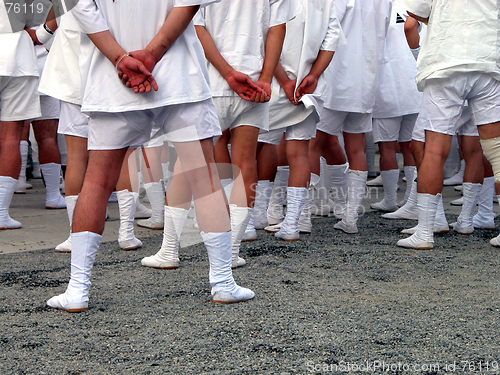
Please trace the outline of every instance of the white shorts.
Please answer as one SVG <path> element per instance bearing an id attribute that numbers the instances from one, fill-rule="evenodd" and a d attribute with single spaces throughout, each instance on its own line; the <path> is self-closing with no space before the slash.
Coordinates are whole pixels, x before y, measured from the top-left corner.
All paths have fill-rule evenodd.
<path id="1" fill-rule="evenodd" d="M 30 120 L 41 116 L 40 101 L 37 91 L 38 85 L 38 77 L 30 76 L 14 77 L 0 76 L 0 121 L 21 121 Z"/>
<path id="2" fill-rule="evenodd" d="M 260 134 L 258 138 L 258 142 L 276 145 L 279 145 L 284 133 L 286 140 L 309 140 L 315 137 L 316 131 L 317 118 L 316 115 L 311 114 L 303 121 L 297 124 L 280 129 L 272 130 L 266 133 Z"/>
<path id="3" fill-rule="evenodd" d="M 40 95 L 40 104 L 42 115 L 34 121 L 44 120 L 59 119 L 60 117 L 60 101 L 52 97 L 44 95 Z"/>
<path id="4" fill-rule="evenodd" d="M 474 73 L 458 74 L 450 78 L 430 80 L 426 85 L 423 92 L 423 102 L 419 120 L 422 124 L 423 129 L 445 134 L 452 135 L 456 133 L 465 102 L 467 99 L 471 110 L 472 122 L 477 126 L 488 124 L 500 121 L 500 82 L 488 74 L 472 72 Z"/>
<path id="5" fill-rule="evenodd" d="M 127 147 L 139 147 L 150 140 L 152 128 L 154 124 L 158 125 L 168 141 L 174 143 L 195 141 L 221 135 L 220 129 L 214 105 L 211 98 L 204 101 L 192 103 L 186 103 L 144 110 L 119 113 L 97 112 L 90 113 L 89 128 L 89 150 L 108 150 L 121 149 Z"/>
<path id="6" fill-rule="evenodd" d="M 81 112 L 81 107 L 82 106 L 67 102 L 63 101 L 61 103 L 59 124 L 58 129 L 59 134 L 74 136 L 84 138 L 88 138 L 89 126 L 89 117 Z"/>
<path id="7" fill-rule="evenodd" d="M 457 134 L 465 136 L 479 136 L 478 132 L 477 127 L 472 120 L 472 114 L 470 106 L 464 106 L 462 113 L 458 120 L 457 125 Z M 425 122 L 421 120 L 420 116 L 419 116 L 413 132 L 412 139 L 418 141 L 425 142 L 425 131 L 424 126 Z"/>
<path id="8" fill-rule="evenodd" d="M 221 130 L 224 131 L 227 129 L 233 129 L 239 126 L 253 126 L 265 131 L 269 131 L 269 102 L 265 103 L 255 103 L 244 100 L 237 96 L 228 96 L 226 97 L 215 97 L 213 98 L 220 124 Z"/>
<path id="9" fill-rule="evenodd" d="M 387 118 L 373 119 L 373 137 L 375 143 L 382 142 L 392 142 L 396 141 L 401 142 L 410 142 L 412 139 L 412 134 L 414 126 L 417 120 L 418 114 L 409 115 Z"/>
<path id="10" fill-rule="evenodd" d="M 372 115 L 368 113 L 359 113 L 339 111 L 323 108 L 323 109 L 320 115 L 320 121 L 317 126 L 317 130 L 320 130 L 328 134 L 338 136 L 343 132 L 357 134 L 366 133 L 372 131 Z"/>
<path id="11" fill-rule="evenodd" d="M 154 124 L 152 129 L 151 131 L 150 138 L 145 144 L 144 142 L 143 148 L 152 148 L 159 147 L 163 146 L 163 145 L 165 141 L 165 136 L 160 128 L 160 127 L 155 124 Z"/>

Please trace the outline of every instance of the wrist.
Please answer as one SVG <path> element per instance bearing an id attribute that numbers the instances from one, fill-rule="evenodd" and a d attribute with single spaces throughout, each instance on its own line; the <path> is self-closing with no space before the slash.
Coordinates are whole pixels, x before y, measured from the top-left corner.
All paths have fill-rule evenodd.
<path id="1" fill-rule="evenodd" d="M 119 65 L 126 57 L 130 57 L 132 56 L 128 53 L 126 53 L 122 54 L 119 58 L 118 56 L 118 59 L 116 59 L 115 68 L 118 72 L 119 70 Z"/>
<path id="2" fill-rule="evenodd" d="M 41 44 L 45 44 L 51 40 L 54 34 L 46 25 L 47 24 L 44 24 L 38 28 L 35 33 L 38 40 Z"/>
<path id="3" fill-rule="evenodd" d="M 149 56 L 151 60 L 153 60 L 155 64 L 162 58 L 163 54 L 163 53 L 160 54 L 154 47 L 148 46 L 143 51 Z"/>

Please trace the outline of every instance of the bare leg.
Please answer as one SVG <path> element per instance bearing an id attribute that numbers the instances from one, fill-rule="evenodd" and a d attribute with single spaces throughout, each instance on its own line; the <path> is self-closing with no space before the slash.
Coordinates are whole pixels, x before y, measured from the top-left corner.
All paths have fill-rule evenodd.
<path id="1" fill-rule="evenodd" d="M 257 140 L 259 132 L 259 128 L 251 126 L 239 126 L 232 130 L 231 136 L 232 138 L 232 161 L 234 166 L 238 168 L 244 181 L 240 178 L 236 178 L 238 171 L 236 170 L 232 173 L 235 175 L 235 181 L 230 201 L 240 207 L 253 207 L 255 198 L 255 185 L 258 179 L 257 173 L 256 160 Z M 245 197 L 240 193 L 245 191 Z"/>
<path id="2" fill-rule="evenodd" d="M 309 183 L 310 177 L 309 159 L 308 157 L 309 141 L 297 140 L 291 140 L 286 143 L 287 158 L 290 166 L 290 173 L 288 185 L 290 187 L 300 187 L 307 188 Z"/>
<path id="3" fill-rule="evenodd" d="M 400 150 L 403 155 L 404 162 L 404 166 L 415 166 L 415 160 L 410 147 L 411 142 L 399 142 Z"/>
<path id="4" fill-rule="evenodd" d="M 399 168 L 397 162 L 396 154 L 397 152 L 398 144 L 397 140 L 392 142 L 379 142 L 380 158 L 380 170 L 383 171 L 395 170 Z"/>
<path id="5" fill-rule="evenodd" d="M 82 188 L 88 161 L 87 138 L 65 135 L 67 148 L 68 152 L 66 173 L 65 178 L 65 187 L 67 196 L 74 196 L 79 194 Z"/>
<path id="6" fill-rule="evenodd" d="M 278 157 L 277 146 L 271 144 L 263 143 L 258 143 L 257 154 L 257 158 L 258 180 L 265 180 L 274 181 L 278 164 Z"/>
<path id="7" fill-rule="evenodd" d="M 57 134 L 58 120 L 41 120 L 32 122 L 34 132 L 36 140 L 38 144 L 39 150 L 39 163 L 42 164 L 52 163 L 59 164 L 61 163 L 60 155 L 57 143 Z"/>
<path id="8" fill-rule="evenodd" d="M 161 163 L 162 151 L 163 146 L 158 147 L 150 147 L 142 149 L 143 156 L 142 171 L 144 183 L 158 182 L 162 179 L 163 175 Z"/>
<path id="9" fill-rule="evenodd" d="M 415 161 L 415 164 L 417 168 L 417 170 L 419 170 L 421 163 L 423 159 L 425 147 L 425 143 L 420 141 L 412 140 L 410 143 L 410 149 Z"/>
<path id="10" fill-rule="evenodd" d="M 127 148 L 116 150 L 93 150 L 89 151 L 89 161 L 84 182 L 75 210 L 73 218 L 73 233 L 83 232 L 86 231 L 98 234 L 102 234 L 104 227 L 105 217 L 108 198 L 117 184 L 122 164 L 128 149 Z"/>
<path id="11" fill-rule="evenodd" d="M 23 121 L 12 121 L 14 122 L 0 121 L 0 176 L 7 176 L 17 180 L 21 166 L 21 158 L 19 146 L 21 139 L 23 128 Z"/>
<path id="12" fill-rule="evenodd" d="M 443 184 L 443 167 L 450 150 L 452 138 L 451 135 L 444 134 L 426 130 L 426 138 L 424 155 L 419 169 L 418 186 L 418 192 L 425 194 L 436 195 L 441 193 Z"/>
<path id="13" fill-rule="evenodd" d="M 351 170 L 362 171 L 367 171 L 367 165 L 364 147 L 365 141 L 365 133 L 354 134 L 356 133 L 349 133 L 343 132 L 344 136 L 346 152 L 350 167 Z"/>
<path id="14" fill-rule="evenodd" d="M 483 159 L 483 154 L 479 139 L 479 137 L 473 136 L 461 136 L 461 146 L 466 164 L 464 175 L 464 182 L 479 184 L 483 183 L 484 174 Z"/>
<path id="15" fill-rule="evenodd" d="M 220 177 L 222 179 L 231 179 L 233 176 L 233 172 L 231 166 L 231 156 L 229 152 L 228 146 L 231 139 L 231 133 L 229 129 L 226 129 L 223 133 L 218 139 L 214 147 L 214 154 L 215 160 L 218 165 Z"/>

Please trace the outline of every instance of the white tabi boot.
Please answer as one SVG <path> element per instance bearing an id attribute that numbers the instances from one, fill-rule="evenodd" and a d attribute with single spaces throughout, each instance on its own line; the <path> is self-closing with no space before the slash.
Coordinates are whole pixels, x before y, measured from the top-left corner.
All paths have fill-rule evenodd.
<path id="1" fill-rule="evenodd" d="M 118 203 L 120 216 L 120 223 L 118 239 L 119 244 L 122 250 L 129 251 L 142 247 L 142 242 L 135 237 L 134 232 L 134 218 L 136 206 L 138 199 L 138 193 L 130 192 L 127 190 L 122 190 L 117 192 Z"/>
<path id="2" fill-rule="evenodd" d="M 210 264 L 210 271 L 209 276 L 210 284 L 212 288 L 211 293 L 213 297 L 213 302 L 222 303 L 233 303 L 246 301 L 254 298 L 254 292 L 249 289 L 238 286 L 235 282 L 233 278 L 231 266 L 232 262 L 231 246 L 232 238 L 231 232 L 221 233 L 208 233 L 200 232 L 207 250 Z"/>
<path id="3" fill-rule="evenodd" d="M 347 179 L 348 183 L 348 197 L 345 217 L 334 225 L 334 229 L 338 229 L 350 234 L 354 234 L 358 232 L 357 224 L 358 216 L 358 210 L 362 203 L 365 192 L 365 188 L 368 172 L 362 171 L 349 170 Z"/>
<path id="4" fill-rule="evenodd" d="M 333 194 L 334 210 L 334 214 L 336 218 L 340 220 L 344 217 L 346 208 L 347 200 L 347 173 L 349 169 L 349 165 L 350 164 L 346 163 L 341 165 L 327 165 L 328 173 L 330 180 L 331 186 L 331 190 Z"/>
<path id="5" fill-rule="evenodd" d="M 331 183 L 331 179 L 329 175 L 329 170 L 327 166 L 325 158 L 321 158 L 320 171 L 320 181 L 316 185 L 315 194 L 315 198 L 311 209 L 311 213 L 316 216 L 327 217 L 334 212 L 334 205 L 333 201 L 329 198 L 329 192 Z"/>
<path id="6" fill-rule="evenodd" d="M 253 209 L 248 207 L 239 207 L 234 204 L 229 204 L 230 212 L 231 227 L 232 239 L 232 268 L 240 267 L 245 265 L 246 261 L 242 258 L 239 257 L 240 245 L 249 221 L 252 214 Z"/>
<path id="7" fill-rule="evenodd" d="M 315 186 L 319 181 L 319 176 L 315 174 L 311 173 L 309 188 L 307 189 L 307 193 L 300 215 L 299 219 L 298 226 L 299 233 L 303 233 L 310 234 L 312 230 L 311 210 L 314 199 Z M 346 191 L 347 193 L 347 186 Z"/>
<path id="8" fill-rule="evenodd" d="M 20 144 L 21 164 L 21 168 L 14 193 L 19 194 L 25 194 L 27 189 L 31 189 L 33 185 L 26 183 L 26 170 L 28 155 L 28 141 L 21 141 Z"/>
<path id="9" fill-rule="evenodd" d="M 10 218 L 8 210 L 12 199 L 17 182 L 14 178 L 7 176 L 0 176 L 0 230 L 11 229 L 18 229 L 22 227 L 21 223 L 17 221 Z"/>
<path id="10" fill-rule="evenodd" d="M 268 207 L 267 214 L 268 224 L 273 225 L 277 224 L 283 221 L 284 217 L 283 212 L 283 206 L 285 202 L 286 188 L 288 184 L 289 172 L 289 166 L 278 166 L 269 202 Z"/>
<path id="11" fill-rule="evenodd" d="M 436 213 L 434 221 L 434 225 L 433 234 L 443 234 L 449 232 L 449 225 L 446 218 L 442 199 L 442 195 L 440 195 Z M 401 230 L 401 234 L 407 234 L 412 235 L 417 231 L 418 225 L 411 228 Z"/>
<path id="12" fill-rule="evenodd" d="M 404 170 L 405 178 L 407 183 L 404 197 L 402 201 L 398 203 L 398 206 L 401 207 L 405 205 L 409 198 L 411 191 L 412 187 L 412 183 L 410 182 L 414 181 L 414 178 L 416 174 L 416 167 L 414 166 L 404 166 Z"/>
<path id="13" fill-rule="evenodd" d="M 46 198 L 45 209 L 61 209 L 66 208 L 66 204 L 65 199 L 61 196 L 59 188 L 60 180 L 61 168 L 61 164 L 52 163 L 40 164 L 40 169 L 41 169 L 46 188 Z"/>
<path id="14" fill-rule="evenodd" d="M 493 210 L 493 198 L 495 194 L 494 177 L 488 177 L 484 178 L 481 191 L 479 195 L 478 206 L 478 212 L 474 215 L 473 220 L 473 224 L 474 228 L 480 229 L 495 230 L 495 225 L 494 220 L 495 216 Z"/>
<path id="15" fill-rule="evenodd" d="M 246 242 L 255 241 L 257 238 L 257 232 L 255 227 L 254 226 L 254 215 L 251 215 L 248 224 L 241 242 Z M 266 219 L 267 217 L 267 212 L 266 214 Z M 254 211 L 255 213 L 255 209 L 254 207 Z"/>
<path id="16" fill-rule="evenodd" d="M 454 230 L 459 233 L 465 235 L 472 234 L 474 230 L 473 221 L 473 217 L 475 208 L 479 198 L 479 194 L 482 188 L 482 184 L 476 183 L 470 183 L 464 182 L 463 185 L 464 203 L 463 203 L 461 212 L 457 220 L 457 222 L 452 225 Z"/>
<path id="17" fill-rule="evenodd" d="M 186 220 L 188 216 L 189 210 L 168 206 L 164 206 L 164 231 L 162 244 L 160 250 L 154 255 L 142 259 L 141 262 L 142 266 L 160 269 L 175 269 L 179 267 L 179 259 L 178 254 L 180 237 Z"/>
<path id="18" fill-rule="evenodd" d="M 71 275 L 67 290 L 63 294 L 50 298 L 47 302 L 47 306 L 71 312 L 79 312 L 87 310 L 88 306 L 88 295 L 91 284 L 90 279 L 93 265 L 99 246 L 101 242 L 102 236 L 91 232 L 80 232 L 78 233 L 72 233 L 72 241 L 73 250 L 71 253 Z"/>
<path id="19" fill-rule="evenodd" d="M 434 241 L 433 236 L 434 223 L 437 209 L 441 194 L 436 195 L 424 194 L 419 193 L 417 198 L 418 202 L 418 217 L 419 223 L 417 227 L 416 232 L 409 237 L 398 241 L 397 246 L 422 250 L 427 249 L 432 249 Z"/>
<path id="20" fill-rule="evenodd" d="M 415 170 L 415 180 L 411 184 L 411 190 L 407 201 L 405 205 L 404 205 L 394 212 L 383 214 L 381 217 L 385 219 L 410 220 L 418 220 L 417 197 L 418 194 L 417 189 L 417 182 L 416 180 L 417 174 Z"/>
<path id="21" fill-rule="evenodd" d="M 384 196 L 383 200 L 377 203 L 371 204 L 371 208 L 376 210 L 383 211 L 394 211 L 398 209 L 397 204 L 397 185 L 399 178 L 399 169 L 393 169 L 395 170 L 381 171 L 381 175 L 383 183 L 384 189 Z"/>
<path id="22" fill-rule="evenodd" d="M 253 220 L 254 228 L 258 230 L 261 230 L 268 226 L 267 211 L 274 183 L 268 180 L 259 180 L 256 186 L 255 199 L 253 214 L 252 216 Z"/>
<path id="23" fill-rule="evenodd" d="M 162 182 L 153 182 L 144 184 L 145 190 L 150 202 L 152 214 L 149 219 L 140 220 L 136 221 L 138 226 L 157 230 L 163 229 L 164 225 L 164 214 L 165 198 L 163 190 Z"/>
<path id="24" fill-rule="evenodd" d="M 288 241 L 295 241 L 300 239 L 298 224 L 300 214 L 307 196 L 308 191 L 306 188 L 294 187 L 287 187 L 287 210 L 285 218 L 281 225 L 280 230 L 274 235 L 278 238 Z"/>
<path id="25" fill-rule="evenodd" d="M 75 196 L 67 196 L 65 197 L 67 213 L 68 215 L 70 229 L 70 233 L 68 239 L 63 242 L 55 247 L 55 251 L 61 253 L 67 253 L 71 252 L 71 232 L 74 210 L 78 199 L 78 195 L 73 195 Z"/>

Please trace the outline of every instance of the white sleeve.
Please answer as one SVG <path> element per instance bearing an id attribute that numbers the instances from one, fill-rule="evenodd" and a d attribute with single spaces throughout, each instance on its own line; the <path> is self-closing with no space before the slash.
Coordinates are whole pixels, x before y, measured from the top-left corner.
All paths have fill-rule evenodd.
<path id="1" fill-rule="evenodd" d="M 200 5 L 200 7 L 204 7 L 213 3 L 219 2 L 222 0 L 174 0 L 174 7 L 182 7 L 195 6 Z"/>
<path id="2" fill-rule="evenodd" d="M 96 4 L 93 0 L 80 0 L 75 6 L 72 11 L 74 17 L 80 26 L 82 30 L 85 34 L 93 34 L 99 32 L 105 31 L 109 29 L 105 20 L 99 10 Z"/>
<path id="3" fill-rule="evenodd" d="M 270 27 L 271 27 L 283 24 L 290 20 L 290 16 L 292 16 L 290 9 L 290 4 L 289 0 L 270 0 Z M 250 1 L 256 1 L 252 0 Z"/>
<path id="4" fill-rule="evenodd" d="M 396 4 L 411 13 L 417 16 L 424 18 L 428 18 L 430 15 L 433 3 L 433 0 L 396 0 Z"/>
<path id="5" fill-rule="evenodd" d="M 193 18 L 193 22 L 195 26 L 201 26 L 205 27 L 206 26 L 205 21 L 205 13 L 206 15 L 205 9 L 202 8 L 198 10 L 198 11 Z"/>
<path id="6" fill-rule="evenodd" d="M 332 1 L 332 5 L 330 11 L 329 24 L 328 28 L 327 33 L 323 41 L 320 49 L 327 51 L 336 51 L 337 47 L 346 43 L 344 35 L 339 20 L 338 22 L 337 13 L 334 3 L 336 1 Z"/>
<path id="7" fill-rule="evenodd" d="M 339 21 L 341 23 L 345 15 L 347 8 L 347 4 L 346 0 L 337 0 L 333 2 L 337 13 L 337 18 Z"/>

